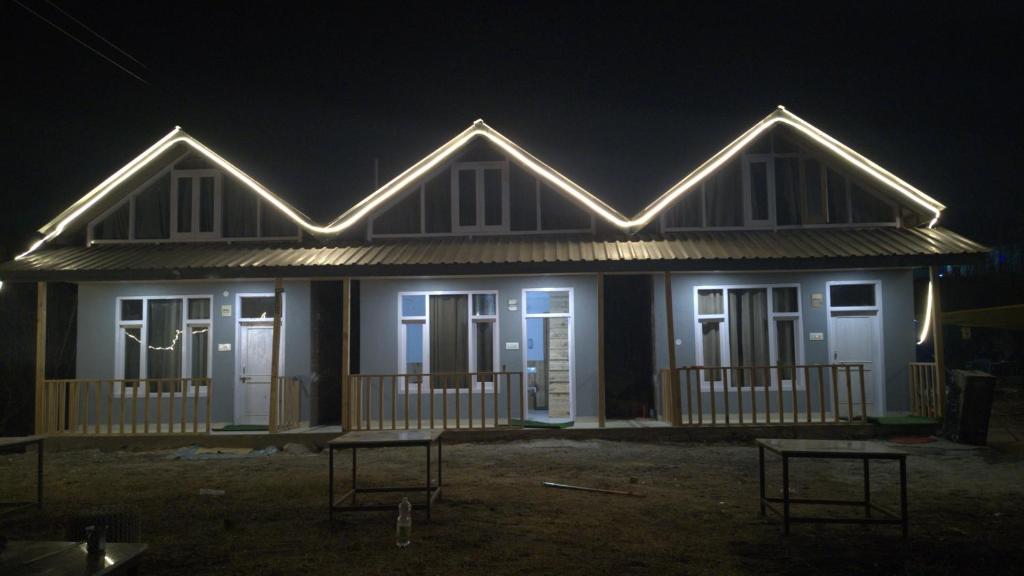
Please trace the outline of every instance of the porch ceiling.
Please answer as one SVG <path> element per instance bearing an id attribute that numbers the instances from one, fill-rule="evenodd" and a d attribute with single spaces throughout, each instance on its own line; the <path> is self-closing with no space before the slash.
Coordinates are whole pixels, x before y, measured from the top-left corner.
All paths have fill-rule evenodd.
<path id="1" fill-rule="evenodd" d="M 705 231 L 603 240 L 592 237 L 535 237 L 513 236 L 466 238 L 460 237 L 396 240 L 323 247 L 275 247 L 220 243 L 103 245 L 49 248 L 0 266 L 0 278 L 7 280 L 61 279 L 65 280 L 242 277 L 446 274 L 664 270 L 900 266 L 931 264 L 985 254 L 988 248 L 946 229 L 877 227 L 871 228 Z"/>

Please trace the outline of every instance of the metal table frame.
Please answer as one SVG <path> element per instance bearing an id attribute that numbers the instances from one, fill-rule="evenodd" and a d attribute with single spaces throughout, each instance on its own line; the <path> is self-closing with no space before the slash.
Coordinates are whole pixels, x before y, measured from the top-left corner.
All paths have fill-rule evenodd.
<path id="1" fill-rule="evenodd" d="M 37 496 L 35 502 L 25 501 L 6 501 L 0 502 L 0 511 L 9 512 L 27 507 L 35 506 L 42 510 L 43 504 L 43 468 L 44 436 L 26 436 L 24 437 L 4 437 L 0 438 L 0 451 L 7 451 L 7 449 L 19 447 L 25 447 L 33 444 L 37 444 Z"/>
<path id="2" fill-rule="evenodd" d="M 426 509 L 428 522 L 430 518 L 434 501 L 440 498 L 442 487 L 442 431 L 416 431 L 404 432 L 375 431 L 371 432 L 351 432 L 328 442 L 329 458 L 329 518 L 333 521 L 335 512 L 370 511 L 396 510 L 395 504 L 373 504 L 361 505 L 357 504 L 357 495 L 367 493 L 408 492 L 422 492 L 425 496 L 425 502 L 412 503 L 412 509 Z M 425 448 L 426 458 L 426 475 L 425 484 L 421 486 L 398 486 L 364 487 L 359 486 L 357 480 L 357 452 L 359 448 L 372 449 L 389 447 L 418 447 Z M 334 492 L 334 451 L 351 449 L 352 453 L 351 479 L 353 483 L 351 489 L 335 499 Z M 431 452 L 435 443 L 437 448 L 437 482 L 433 482 L 431 476 Z M 351 500 L 348 505 L 342 504 L 347 500 Z M 373 440 L 362 440 L 369 437 Z"/>
<path id="3" fill-rule="evenodd" d="M 757 439 L 759 454 L 759 489 L 760 513 L 763 517 L 768 509 L 782 517 L 786 536 L 790 533 L 790 524 L 795 523 L 896 524 L 901 526 L 903 539 L 908 538 L 908 522 L 906 453 L 881 446 L 882 450 L 857 452 L 827 448 L 828 441 L 822 441 L 819 448 L 793 450 L 780 448 L 767 439 Z M 861 460 L 863 465 L 863 500 L 845 500 L 792 498 L 790 494 L 790 475 L 789 460 L 798 458 L 815 459 L 836 459 Z M 870 460 L 897 460 L 899 464 L 900 513 L 896 514 L 871 502 L 870 486 Z M 790 509 L 793 504 L 850 506 L 863 507 L 864 517 L 827 517 L 793 516 Z M 779 498 L 766 496 L 765 467 L 765 450 L 780 455 L 782 463 L 783 496 Z M 872 517 L 872 512 L 877 512 L 884 517 Z M 782 503 L 781 512 L 774 504 Z M 867 446 L 872 444 L 858 443 Z"/>

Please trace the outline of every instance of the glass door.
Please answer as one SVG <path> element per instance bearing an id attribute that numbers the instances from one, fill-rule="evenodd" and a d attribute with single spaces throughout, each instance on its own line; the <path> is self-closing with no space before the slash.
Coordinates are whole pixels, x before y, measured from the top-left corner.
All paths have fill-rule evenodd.
<path id="1" fill-rule="evenodd" d="M 551 290 L 529 290 L 524 292 L 525 310 L 524 320 L 525 328 L 525 362 L 527 377 L 527 404 L 530 419 L 544 421 L 565 421 L 573 419 L 572 394 L 573 383 L 572 324 L 572 294 L 570 289 L 555 289 Z"/>

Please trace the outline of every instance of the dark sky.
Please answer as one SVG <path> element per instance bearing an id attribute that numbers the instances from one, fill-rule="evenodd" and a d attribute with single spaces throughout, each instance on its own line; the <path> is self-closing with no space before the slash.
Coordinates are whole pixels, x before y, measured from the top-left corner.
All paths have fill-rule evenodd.
<path id="1" fill-rule="evenodd" d="M 960 3 L 954 10 L 934 2 L 912 7 L 896 3 L 715 3 L 693 6 L 636 2 L 442 3 L 383 2 L 359 3 L 131 1 L 18 0 L 140 75 L 148 85 L 116 68 L 10 0 L 2 8 L 5 38 L 3 155 L 3 228 L 1 257 L 27 245 L 33 230 L 178 124 L 319 221 L 326 222 L 371 191 L 373 157 L 380 158 L 383 176 L 395 175 L 479 117 L 625 213 L 632 214 L 780 103 L 950 206 L 943 223 L 986 243 L 1020 241 L 1024 211 L 1017 178 L 1024 164 L 1024 100 L 1015 82 L 1021 71 L 1023 12 L 1011 4 Z M 54 8 L 55 4 L 145 64 L 135 64 Z"/>

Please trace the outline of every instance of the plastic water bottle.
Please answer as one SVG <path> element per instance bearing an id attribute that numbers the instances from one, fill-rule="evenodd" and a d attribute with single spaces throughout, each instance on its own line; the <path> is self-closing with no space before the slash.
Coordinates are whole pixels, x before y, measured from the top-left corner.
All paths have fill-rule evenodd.
<path id="1" fill-rule="evenodd" d="M 411 510 L 412 506 L 407 497 L 404 497 L 399 505 L 399 514 L 396 525 L 396 543 L 398 547 L 403 548 L 409 545 L 410 541 L 412 523 Z"/>

